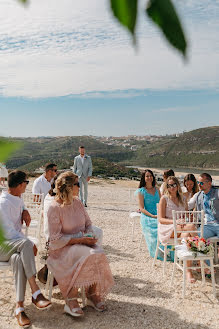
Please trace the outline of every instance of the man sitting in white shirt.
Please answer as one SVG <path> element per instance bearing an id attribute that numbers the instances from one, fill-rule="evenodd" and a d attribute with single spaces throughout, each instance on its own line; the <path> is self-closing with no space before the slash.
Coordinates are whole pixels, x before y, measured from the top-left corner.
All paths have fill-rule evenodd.
<path id="1" fill-rule="evenodd" d="M 32 303 L 39 309 L 48 308 L 52 303 L 43 296 L 35 280 L 36 270 L 34 257 L 37 252 L 37 248 L 29 239 L 25 237 L 21 230 L 24 221 L 28 227 L 31 221 L 29 213 L 25 208 L 21 195 L 25 192 L 26 187 L 29 182 L 25 173 L 21 171 L 12 171 L 8 177 L 8 191 L 3 191 L 0 197 L 0 210 L 1 220 L 6 240 L 3 246 L 0 246 L 0 261 L 6 262 L 7 260 L 11 264 L 15 279 L 16 297 L 16 308 L 15 313 L 18 323 L 21 327 L 26 327 L 30 325 L 30 321 L 25 312 L 24 311 L 24 299 L 26 287 L 27 279 L 30 285 L 32 293 Z"/>
<path id="2" fill-rule="evenodd" d="M 56 175 L 57 171 L 57 165 L 53 163 L 50 163 L 45 166 L 45 173 L 40 176 L 34 181 L 32 189 L 32 193 L 35 194 L 41 194 L 43 193 L 45 197 L 51 188 L 51 184 L 53 183 L 53 180 Z"/>

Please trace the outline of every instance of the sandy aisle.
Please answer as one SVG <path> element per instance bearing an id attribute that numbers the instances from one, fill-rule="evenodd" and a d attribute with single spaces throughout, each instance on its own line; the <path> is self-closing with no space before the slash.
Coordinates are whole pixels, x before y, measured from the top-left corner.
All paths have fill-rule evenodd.
<path id="1" fill-rule="evenodd" d="M 187 289 L 187 297 L 184 301 L 181 297 L 181 285 L 182 273 L 177 271 L 174 287 L 170 290 L 169 283 L 172 268 L 172 264 L 167 264 L 167 274 L 165 278 L 162 277 L 162 264 L 158 261 L 157 265 L 153 271 L 152 266 L 152 260 L 149 256 L 144 242 L 140 251 L 139 244 L 141 235 L 140 224 L 136 225 L 135 236 L 135 241 L 131 243 L 131 226 L 127 226 L 129 211 L 137 209 L 134 200 L 130 206 L 129 198 L 130 194 L 129 187 L 129 182 L 111 182 L 95 181 L 89 185 L 89 196 L 88 211 L 94 224 L 104 229 L 104 248 L 109 260 L 116 284 L 107 299 L 108 312 L 99 313 L 88 306 L 85 310 L 85 317 L 81 319 L 75 319 L 62 313 L 64 302 L 57 288 L 53 290 L 52 306 L 49 310 L 41 311 L 35 309 L 30 300 L 30 291 L 27 292 L 26 305 L 26 310 L 33 323 L 32 328 L 48 329 L 53 328 L 74 329 L 107 329 L 116 328 L 129 329 L 158 328 L 167 329 L 171 328 L 198 329 L 218 328 L 219 318 L 219 302 L 212 297 L 211 282 L 207 279 L 207 286 L 201 287 L 200 275 L 195 275 L 198 279 L 194 285 L 189 285 Z M 13 311 L 15 298 L 14 287 L 11 280 L 7 279 L 5 284 L 1 284 L 0 311 L 0 328 L 17 328 L 17 321 L 10 315 Z M 131 182 L 132 190 L 139 183 Z M 217 281 L 219 284 L 219 277 L 217 272 Z M 219 297 L 219 285 L 217 291 Z"/>

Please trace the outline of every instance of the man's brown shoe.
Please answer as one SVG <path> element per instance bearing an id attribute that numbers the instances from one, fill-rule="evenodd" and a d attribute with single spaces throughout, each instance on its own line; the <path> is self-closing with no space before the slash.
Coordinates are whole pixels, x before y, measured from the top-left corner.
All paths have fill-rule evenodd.
<path id="1" fill-rule="evenodd" d="M 22 311 L 16 315 L 15 316 L 17 319 L 19 326 L 25 328 L 29 327 L 31 325 L 31 321 L 30 320 L 24 311 Z"/>
<path id="2" fill-rule="evenodd" d="M 44 294 L 40 293 L 35 300 L 32 296 L 32 303 L 39 309 L 43 309 L 48 308 L 52 305 L 51 304 L 50 300 L 46 299 L 43 295 Z"/>

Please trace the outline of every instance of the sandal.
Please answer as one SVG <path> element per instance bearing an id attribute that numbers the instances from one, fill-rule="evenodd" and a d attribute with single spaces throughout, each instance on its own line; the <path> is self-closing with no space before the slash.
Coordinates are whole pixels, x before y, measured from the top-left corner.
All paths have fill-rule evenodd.
<path id="1" fill-rule="evenodd" d="M 74 317 L 79 317 L 84 315 L 84 313 L 80 307 L 78 307 L 70 309 L 69 305 L 67 304 L 65 304 L 64 308 L 64 312 L 69 314 Z M 68 298 L 66 299 L 67 301 L 76 300 L 79 298 L 75 297 L 73 298 Z M 82 313 L 78 313 L 78 311 L 82 311 Z"/>
<path id="2" fill-rule="evenodd" d="M 87 305 L 92 307 L 96 310 L 100 312 L 102 312 L 106 310 L 105 303 L 102 301 L 96 303 L 96 305 L 93 301 L 93 300 L 90 299 L 91 296 L 97 296 L 96 294 L 93 294 L 89 295 L 89 298 L 87 296 Z"/>

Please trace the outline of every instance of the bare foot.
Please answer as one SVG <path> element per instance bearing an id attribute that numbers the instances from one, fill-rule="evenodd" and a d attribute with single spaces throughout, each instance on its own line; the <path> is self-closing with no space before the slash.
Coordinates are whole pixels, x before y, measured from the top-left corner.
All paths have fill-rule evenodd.
<path id="1" fill-rule="evenodd" d="M 79 304 L 77 300 L 77 299 L 73 300 L 68 300 L 67 303 L 71 311 L 72 310 L 76 308 L 77 310 L 73 312 L 76 313 L 83 315 L 84 313 Z"/>
<path id="2" fill-rule="evenodd" d="M 195 283 L 196 281 L 194 277 L 193 276 L 191 271 L 187 271 L 187 275 L 186 273 L 187 277 L 187 281 L 190 283 Z"/>
<path id="3" fill-rule="evenodd" d="M 101 299 L 100 296 L 99 296 L 95 294 L 90 294 L 90 295 L 88 294 L 87 298 L 92 302 L 93 306 L 96 310 L 103 311 L 106 309 L 105 304 Z M 91 303 L 90 306 L 92 306 Z"/>

